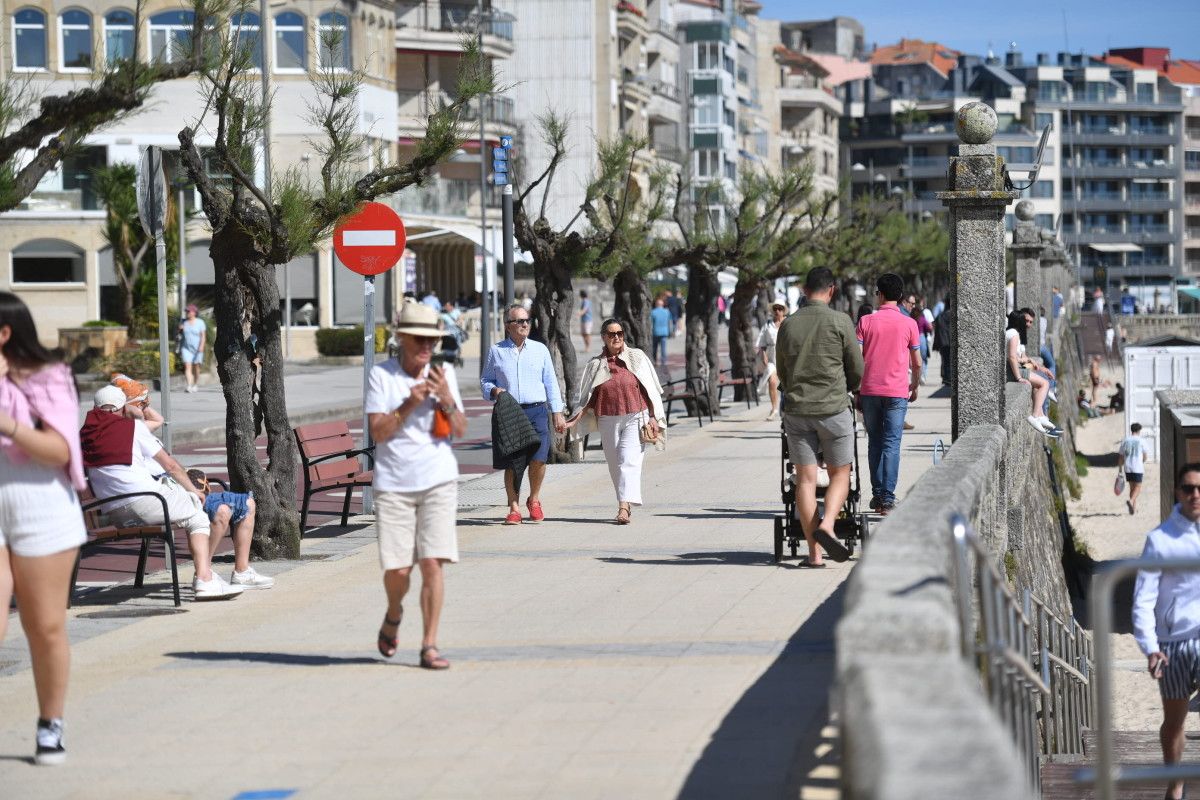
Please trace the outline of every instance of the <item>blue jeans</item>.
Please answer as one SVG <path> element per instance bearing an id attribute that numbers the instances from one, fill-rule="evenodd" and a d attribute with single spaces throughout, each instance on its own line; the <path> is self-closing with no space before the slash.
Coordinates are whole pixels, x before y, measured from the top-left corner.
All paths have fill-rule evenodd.
<path id="1" fill-rule="evenodd" d="M 873 497 L 885 504 L 894 504 L 896 500 L 894 493 L 898 475 L 900 456 L 900 446 L 908 400 L 904 398 L 896 398 L 873 396 L 861 396 L 860 400 L 868 439 L 868 461 Z"/>
<path id="2" fill-rule="evenodd" d="M 667 342 L 669 338 L 667 334 L 659 335 L 655 333 L 652 337 L 652 349 L 656 362 L 661 366 L 666 364 L 667 358 Z"/>

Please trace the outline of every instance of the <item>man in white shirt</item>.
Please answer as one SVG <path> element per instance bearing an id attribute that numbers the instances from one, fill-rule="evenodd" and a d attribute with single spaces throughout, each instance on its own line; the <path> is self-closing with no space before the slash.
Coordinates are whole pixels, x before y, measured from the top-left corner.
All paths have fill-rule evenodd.
<path id="1" fill-rule="evenodd" d="M 1142 427 L 1139 423 L 1133 423 L 1130 427 L 1130 436 L 1123 440 L 1119 450 L 1119 469 L 1123 469 L 1129 490 L 1129 499 L 1127 503 L 1127 509 L 1131 515 L 1135 514 L 1137 501 L 1144 478 L 1144 444 L 1140 435 Z"/>
<path id="2" fill-rule="evenodd" d="M 230 584 L 211 570 L 211 562 L 221 538 L 229 528 L 230 512 L 226 506 L 210 519 L 203 509 L 204 501 L 181 466 L 164 448 L 134 411 L 126 411 L 127 399 L 123 389 L 108 385 L 96 391 L 93 411 L 89 413 L 81 434 L 84 460 L 93 493 L 100 499 L 136 492 L 148 492 L 165 499 L 171 522 L 187 529 L 189 547 L 195 567 L 193 586 L 196 600 L 230 599 L 248 588 L 270 588 L 275 580 L 258 574 L 249 564 L 249 553 L 253 531 L 253 515 L 249 516 L 234 529 L 235 565 Z M 164 522 L 162 502 L 156 497 L 143 496 L 115 501 L 120 505 L 104 507 L 104 512 L 112 523 L 119 526 L 153 525 Z M 160 482 L 156 476 L 166 473 L 174 483 Z"/>
<path id="3" fill-rule="evenodd" d="M 1200 573 L 1193 571 L 1167 571 L 1143 569 L 1138 574 L 1135 586 L 1133 613 L 1133 633 L 1140 648 L 1147 657 L 1149 674 L 1158 681 L 1164 716 L 1159 736 L 1165 764 L 1175 764 L 1181 760 L 1185 743 L 1184 728 L 1190 700 L 1200 685 Z M 1200 557 L 1200 462 L 1182 466 L 1177 474 L 1175 489 L 1177 504 L 1168 518 L 1147 535 L 1142 558 L 1156 560 Z M 1183 781 L 1175 781 L 1168 786 L 1166 798 L 1183 798 Z"/>
<path id="4" fill-rule="evenodd" d="M 776 364 L 776 345 L 779 327 L 787 316 L 787 307 L 781 302 L 774 302 L 771 306 L 771 317 L 765 324 L 760 332 L 757 344 L 759 356 L 763 369 L 763 379 L 768 387 L 771 408 L 767 421 L 777 419 L 779 412 L 778 378 Z"/>

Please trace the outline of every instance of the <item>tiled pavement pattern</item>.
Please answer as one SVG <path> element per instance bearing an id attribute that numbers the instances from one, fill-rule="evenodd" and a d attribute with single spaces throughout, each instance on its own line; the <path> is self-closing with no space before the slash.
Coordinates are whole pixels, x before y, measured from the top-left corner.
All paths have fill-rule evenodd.
<path id="1" fill-rule="evenodd" d="M 552 469 L 545 499 L 548 520 L 540 525 L 499 526 L 491 475 L 467 485 L 459 523 L 462 563 L 449 569 L 441 643 L 454 666 L 444 674 L 415 669 L 420 611 L 410 595 L 397 658 L 387 663 L 373 649 L 384 604 L 368 518 L 346 532 L 330 526 L 305 539 L 303 562 L 259 565 L 280 578 L 276 588 L 218 604 L 185 604 L 183 613 L 122 620 L 111 615 L 171 609 L 164 593 L 116 605 L 108 592 L 94 596 L 70 613 L 74 665 L 67 727 L 70 762 L 56 771 L 29 767 L 35 709 L 22 636 L 14 623 L 0 654 L 0 796 L 7 798 L 232 798 L 275 789 L 297 798 L 450 797 L 836 797 L 837 750 L 826 712 L 841 585 L 852 564 L 814 571 L 770 564 L 771 517 L 778 511 L 778 426 L 761 420 L 765 410 L 728 409 L 727 419 L 673 437 L 666 452 L 648 456 L 645 500 L 628 528 L 608 523 L 616 508 L 607 472 L 596 452 L 584 464 Z M 948 437 L 948 400 L 930 400 L 909 413 L 918 429 L 906 435 L 901 495 L 929 462 L 934 439 Z"/>

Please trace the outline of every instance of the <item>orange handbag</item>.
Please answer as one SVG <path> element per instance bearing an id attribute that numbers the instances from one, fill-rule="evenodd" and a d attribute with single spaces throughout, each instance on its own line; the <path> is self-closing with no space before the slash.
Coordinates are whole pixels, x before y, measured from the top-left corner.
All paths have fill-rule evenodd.
<path id="1" fill-rule="evenodd" d="M 452 435 L 452 430 L 450 416 L 439 406 L 435 406 L 432 430 L 432 437 L 435 439 L 449 439 Z"/>

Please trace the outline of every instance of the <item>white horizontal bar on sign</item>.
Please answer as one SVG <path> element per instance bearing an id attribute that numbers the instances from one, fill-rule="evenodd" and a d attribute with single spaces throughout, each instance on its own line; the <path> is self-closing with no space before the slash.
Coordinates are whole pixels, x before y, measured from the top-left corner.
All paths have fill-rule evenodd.
<path id="1" fill-rule="evenodd" d="M 396 231 L 392 230 L 345 230 L 342 235 L 343 246 L 396 246 Z"/>

